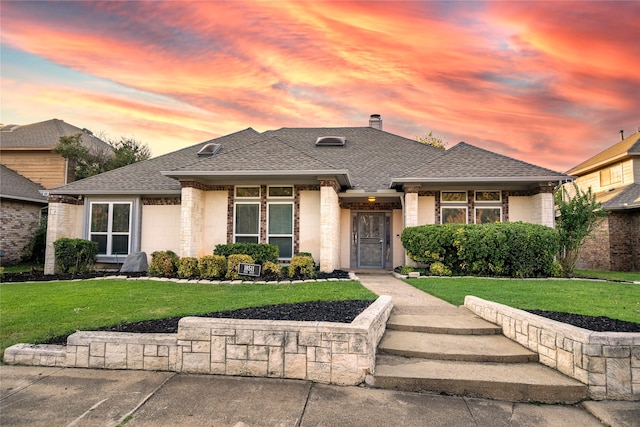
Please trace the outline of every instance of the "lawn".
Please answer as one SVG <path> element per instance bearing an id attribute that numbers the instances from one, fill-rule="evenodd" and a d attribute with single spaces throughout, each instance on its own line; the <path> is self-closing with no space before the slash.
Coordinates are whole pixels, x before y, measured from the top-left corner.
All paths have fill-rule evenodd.
<path id="1" fill-rule="evenodd" d="M 373 300 L 378 297 L 356 281 L 318 282 L 283 285 L 257 285 L 251 284 L 229 285 L 181 284 L 173 282 L 104 279 L 98 280 L 45 282 L 35 283 L 0 283 L 0 353 L 13 344 L 42 342 L 54 337 L 67 335 L 78 330 L 92 330 L 101 327 L 152 319 L 200 314 L 277 304 L 317 301 L 354 300 Z"/>
<path id="2" fill-rule="evenodd" d="M 587 270 L 574 270 L 573 274 L 577 277 L 588 278 L 594 278 L 607 280 L 626 281 L 634 282 L 635 281 L 640 281 L 640 272 L 625 272 L 609 271 Z"/>
<path id="3" fill-rule="evenodd" d="M 604 316 L 616 319 L 640 323 L 640 285 L 628 283 L 582 280 L 546 280 L 471 278 L 426 278 L 422 279 L 406 279 L 408 283 L 430 294 L 456 305 L 462 305 L 467 294 L 521 309 L 535 309 L 571 313 L 594 316 Z"/>

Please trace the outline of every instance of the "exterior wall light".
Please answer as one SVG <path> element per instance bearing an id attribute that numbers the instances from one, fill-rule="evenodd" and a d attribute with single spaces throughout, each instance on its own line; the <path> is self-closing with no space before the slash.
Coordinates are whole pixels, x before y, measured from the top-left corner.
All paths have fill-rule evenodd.
<path id="1" fill-rule="evenodd" d="M 368 196 L 368 201 L 371 202 L 375 202 L 376 198 L 375 196 Z"/>

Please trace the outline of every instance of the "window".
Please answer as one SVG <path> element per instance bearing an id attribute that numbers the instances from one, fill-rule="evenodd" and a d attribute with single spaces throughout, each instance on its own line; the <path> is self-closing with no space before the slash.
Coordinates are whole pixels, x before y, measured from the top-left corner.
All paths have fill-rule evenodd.
<path id="1" fill-rule="evenodd" d="M 286 259 L 293 257 L 293 203 L 269 203 L 267 216 L 268 222 L 268 243 L 279 247 L 279 257 Z"/>
<path id="2" fill-rule="evenodd" d="M 607 168 L 600 170 L 600 186 L 602 187 L 619 183 L 622 183 L 622 164 L 617 164 Z"/>
<path id="3" fill-rule="evenodd" d="M 441 191 L 441 224 L 454 223 L 467 224 L 467 191 Z"/>
<path id="4" fill-rule="evenodd" d="M 236 200 L 234 216 L 234 242 L 258 243 L 265 240 L 270 244 L 278 246 L 280 259 L 289 259 L 293 256 L 294 230 L 294 191 L 293 186 L 267 186 L 266 221 L 266 236 L 261 236 L 260 229 L 262 208 L 265 208 L 260 198 L 262 189 L 258 186 L 235 187 Z"/>
<path id="5" fill-rule="evenodd" d="M 132 202 L 94 202 L 90 204 L 90 221 L 89 238 L 98 244 L 98 255 L 125 255 L 129 254 L 131 243 L 131 230 Z"/>
<path id="6" fill-rule="evenodd" d="M 475 224 L 502 222 L 501 191 L 491 190 L 487 191 L 475 191 Z"/>
<path id="7" fill-rule="evenodd" d="M 235 203 L 234 224 L 234 242 L 258 243 L 260 232 L 260 196 L 261 194 L 259 186 L 247 186 L 243 187 L 237 186 L 235 190 L 236 199 L 242 200 Z"/>

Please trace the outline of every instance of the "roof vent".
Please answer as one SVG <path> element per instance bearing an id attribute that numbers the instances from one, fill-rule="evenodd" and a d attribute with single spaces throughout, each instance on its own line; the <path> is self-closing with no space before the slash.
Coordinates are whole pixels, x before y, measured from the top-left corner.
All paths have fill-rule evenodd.
<path id="1" fill-rule="evenodd" d="M 212 143 L 208 143 L 197 153 L 198 157 L 210 157 L 214 155 L 220 151 L 222 147 L 220 144 Z"/>
<path id="2" fill-rule="evenodd" d="M 322 137 L 318 137 L 316 141 L 316 146 L 344 146 L 346 138 L 342 136 L 324 136 Z"/>
<path id="3" fill-rule="evenodd" d="M 382 130 L 382 122 L 381 115 L 379 114 L 373 114 L 370 116 L 369 123 L 369 127 L 371 127 L 377 129 Z"/>
<path id="4" fill-rule="evenodd" d="M 83 133 L 90 135 L 93 135 L 93 132 L 90 130 L 86 128 L 84 128 L 82 129 Z"/>
<path id="5" fill-rule="evenodd" d="M 2 126 L 0 130 L 3 132 L 11 132 L 20 127 L 20 125 L 10 124 L 8 125 L 6 125 Z"/>

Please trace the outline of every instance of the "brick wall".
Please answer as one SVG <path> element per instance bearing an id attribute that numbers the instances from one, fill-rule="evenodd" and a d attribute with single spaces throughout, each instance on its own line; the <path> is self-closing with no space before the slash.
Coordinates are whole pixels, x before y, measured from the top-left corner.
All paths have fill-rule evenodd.
<path id="1" fill-rule="evenodd" d="M 3 199 L 0 205 L 0 249 L 6 251 L 0 261 L 4 265 L 15 263 L 19 261 L 21 257 L 23 249 L 39 226 L 40 216 L 40 210 L 44 205 L 26 202 Z"/>

